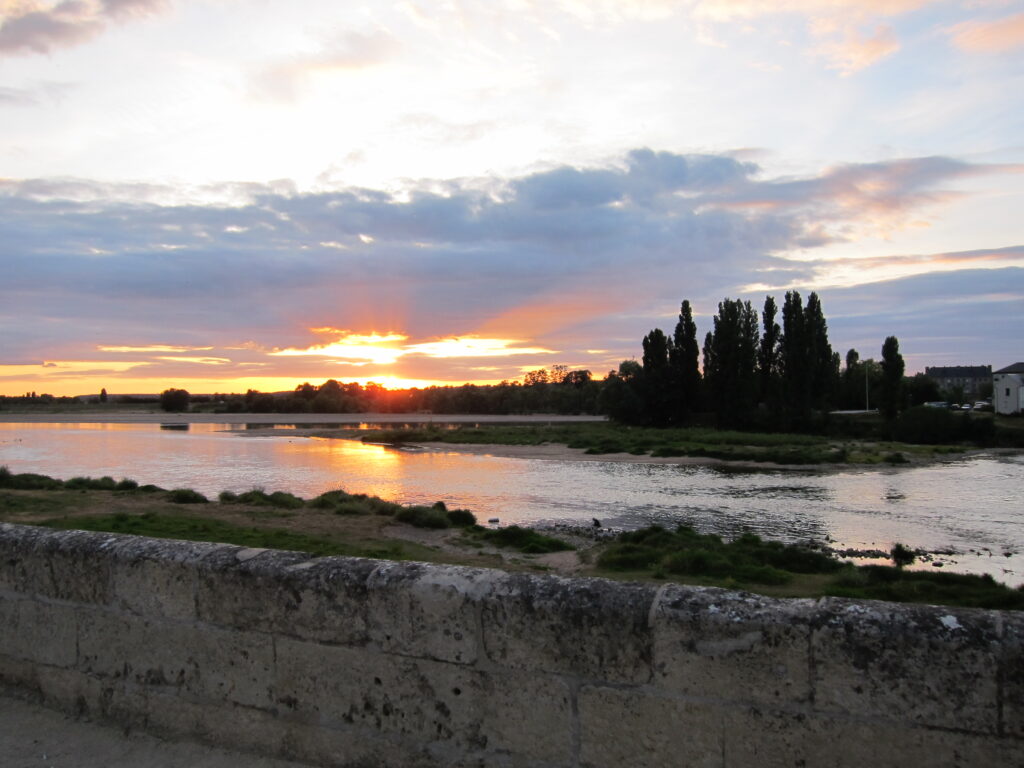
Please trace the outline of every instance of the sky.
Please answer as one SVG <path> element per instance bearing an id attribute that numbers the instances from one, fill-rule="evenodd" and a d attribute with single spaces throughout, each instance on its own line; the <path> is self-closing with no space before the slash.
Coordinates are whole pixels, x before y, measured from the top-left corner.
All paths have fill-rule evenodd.
<path id="1" fill-rule="evenodd" d="M 640 340 L 651 328 L 673 329 L 683 298 L 692 301 L 701 340 L 723 298 L 781 301 L 788 290 L 820 294 L 834 350 L 878 359 L 884 337 L 896 335 L 910 374 L 933 365 L 1008 365 L 1024 358 L 1024 0 L 412 0 L 346 3 L 286 0 L 0 0 L 0 394 L 154 393 L 175 386 L 197 393 L 285 390 L 331 378 L 396 386 L 516 380 L 527 371 L 558 364 L 591 370 L 597 378 L 641 353 Z"/>

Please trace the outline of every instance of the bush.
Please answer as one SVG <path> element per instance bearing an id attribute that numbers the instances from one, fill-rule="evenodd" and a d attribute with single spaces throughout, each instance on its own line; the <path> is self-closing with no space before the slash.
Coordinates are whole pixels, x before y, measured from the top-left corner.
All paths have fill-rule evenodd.
<path id="1" fill-rule="evenodd" d="M 218 496 L 219 502 L 226 504 L 237 503 L 238 499 L 238 495 L 233 492 L 229 491 L 222 491 Z"/>
<path id="2" fill-rule="evenodd" d="M 14 474 L 4 465 L 0 470 L 0 487 L 16 490 L 54 490 L 62 488 L 64 485 L 62 481 L 42 475 L 31 473 Z"/>
<path id="3" fill-rule="evenodd" d="M 139 488 L 138 482 L 127 478 L 124 478 L 117 483 L 116 488 L 117 491 L 133 491 Z"/>
<path id="4" fill-rule="evenodd" d="M 902 568 L 913 563 L 916 557 L 914 552 L 901 543 L 896 543 L 890 553 L 892 559 L 897 568 Z"/>
<path id="5" fill-rule="evenodd" d="M 475 516 L 471 511 L 463 509 L 447 510 L 447 517 L 450 524 L 456 527 L 469 527 L 475 525 L 477 521 Z"/>
<path id="6" fill-rule="evenodd" d="M 118 484 L 114 481 L 112 477 L 106 476 L 101 478 L 75 477 L 68 480 L 64 483 L 64 488 L 72 490 L 116 490 Z"/>
<path id="7" fill-rule="evenodd" d="M 169 412 L 179 412 L 188 410 L 190 399 L 190 395 L 187 390 L 170 388 L 161 393 L 159 399 L 159 403 L 162 410 Z"/>
<path id="8" fill-rule="evenodd" d="M 184 504 L 207 503 L 208 499 L 202 494 L 192 489 L 181 488 L 168 491 L 167 496 L 168 501 L 175 503 Z"/>
<path id="9" fill-rule="evenodd" d="M 420 507 L 403 507 L 395 515 L 396 520 L 416 527 L 438 529 L 449 527 L 450 523 L 446 513 L 436 508 Z"/>
<path id="10" fill-rule="evenodd" d="M 573 550 L 572 546 L 558 539 L 538 533 L 534 530 L 514 525 L 494 530 L 483 530 L 480 534 L 483 538 L 498 547 L 516 548 L 527 554 L 541 554 L 562 551 Z"/>

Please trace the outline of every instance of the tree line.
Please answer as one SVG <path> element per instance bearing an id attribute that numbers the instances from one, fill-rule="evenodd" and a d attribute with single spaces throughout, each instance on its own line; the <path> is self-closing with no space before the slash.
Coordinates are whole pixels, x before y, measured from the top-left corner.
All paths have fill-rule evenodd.
<path id="1" fill-rule="evenodd" d="M 888 337 L 882 345 L 880 365 L 871 360 L 861 362 L 855 349 L 847 353 L 845 371 L 841 370 L 840 357 L 830 344 L 827 323 L 819 296 L 812 292 L 805 303 L 798 291 L 788 291 L 780 313 L 774 296 L 767 296 L 760 315 L 748 301 L 723 298 L 700 348 L 691 303 L 684 299 L 671 336 L 657 327 L 642 338 L 642 360 L 626 360 L 606 378 L 599 402 L 602 411 L 621 423 L 654 426 L 685 426 L 711 417 L 719 428 L 812 429 L 836 408 L 865 409 L 874 390 L 875 404 L 889 421 L 909 402 L 903 382 L 905 366 L 896 337 Z M 858 388 L 864 374 L 867 390 Z"/>

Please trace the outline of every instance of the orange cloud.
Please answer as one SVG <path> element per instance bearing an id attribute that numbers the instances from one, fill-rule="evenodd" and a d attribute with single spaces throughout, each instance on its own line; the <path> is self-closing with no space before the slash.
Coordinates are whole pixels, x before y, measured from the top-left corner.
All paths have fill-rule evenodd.
<path id="1" fill-rule="evenodd" d="M 865 14 L 889 16 L 904 13 L 930 4 L 934 0 L 703 0 L 697 4 L 695 11 L 699 15 L 719 20 L 729 20 L 737 18 L 753 18 L 766 15 L 784 13 L 818 14 L 829 13 L 837 13 L 861 15 Z"/>
<path id="2" fill-rule="evenodd" d="M 391 333 L 384 335 L 374 333 L 367 335 L 346 333 L 336 341 L 325 344 L 314 345 L 304 349 L 291 348 L 268 353 L 273 356 L 322 356 L 348 360 L 363 361 L 378 364 L 392 364 L 406 352 L 396 344 L 409 338 L 403 334 Z M 329 332 L 337 329 L 312 329 L 318 332 Z"/>
<path id="3" fill-rule="evenodd" d="M 100 345 L 96 347 L 101 352 L 135 353 L 141 354 L 161 352 L 166 353 L 180 353 L 196 351 L 208 351 L 214 348 L 210 346 L 198 347 L 163 345 L 133 346 L 114 346 Z"/>
<path id="4" fill-rule="evenodd" d="M 518 340 L 510 339 L 481 338 L 473 336 L 455 337 L 449 339 L 412 345 L 407 350 L 407 354 L 419 354 L 434 358 L 491 357 L 499 357 L 528 354 L 549 354 L 553 351 L 540 347 L 517 347 L 512 345 L 522 343 Z"/>
<path id="5" fill-rule="evenodd" d="M 530 338 L 538 338 L 554 331 L 606 315 L 624 306 L 624 301 L 611 296 L 607 290 L 598 289 L 594 294 L 578 296 L 552 296 L 514 307 L 490 319 L 477 329 L 478 334 L 499 336 L 508 335 Z"/>
<path id="6" fill-rule="evenodd" d="M 1024 12 L 1009 17 L 989 22 L 967 22 L 953 26 L 948 31 L 955 46 L 961 50 L 973 53 L 1002 53 L 1024 45 Z"/>
<path id="7" fill-rule="evenodd" d="M 341 338 L 330 343 L 313 345 L 303 349 L 293 348 L 269 352 L 273 356 L 316 356 L 336 358 L 340 360 L 353 361 L 353 366 L 369 363 L 389 366 L 405 356 L 420 356 L 434 358 L 471 358 L 542 354 L 548 354 L 553 351 L 540 347 L 516 346 L 522 344 L 520 339 L 497 338 L 486 338 L 473 335 L 445 338 L 411 344 L 400 344 L 408 339 L 406 335 L 398 333 L 360 335 L 332 328 L 310 329 L 319 333 L 342 333 Z"/>
<path id="8" fill-rule="evenodd" d="M 871 35 L 864 35 L 854 29 L 848 29 L 841 40 L 825 41 L 813 50 L 830 61 L 829 68 L 839 70 L 843 76 L 849 75 L 872 65 L 899 50 L 900 46 L 890 26 L 879 24 Z"/>

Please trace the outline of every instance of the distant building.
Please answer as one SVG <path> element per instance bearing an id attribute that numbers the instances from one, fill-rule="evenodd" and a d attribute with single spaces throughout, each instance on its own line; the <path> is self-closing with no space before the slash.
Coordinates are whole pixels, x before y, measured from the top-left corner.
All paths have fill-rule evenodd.
<path id="1" fill-rule="evenodd" d="M 997 371 L 993 375 L 993 404 L 995 412 L 999 414 L 1011 414 L 1024 412 L 1024 362 L 1018 362 Z"/>
<path id="2" fill-rule="evenodd" d="M 925 375 L 935 381 L 940 390 L 947 391 L 961 387 L 965 396 L 977 396 L 980 392 L 983 385 L 992 381 L 993 372 L 990 365 L 984 366 L 965 366 L 925 367 Z"/>

